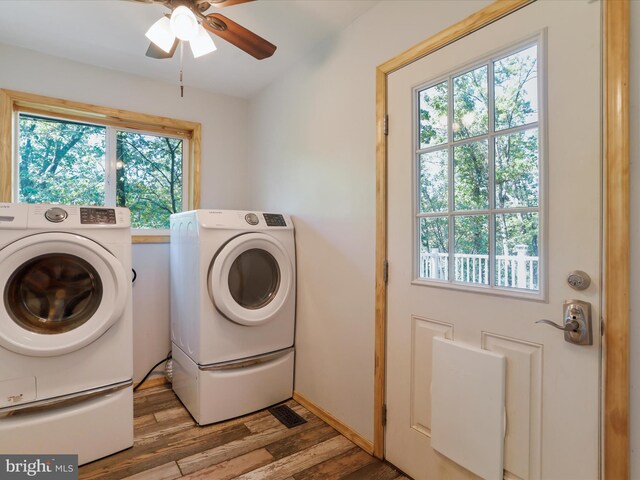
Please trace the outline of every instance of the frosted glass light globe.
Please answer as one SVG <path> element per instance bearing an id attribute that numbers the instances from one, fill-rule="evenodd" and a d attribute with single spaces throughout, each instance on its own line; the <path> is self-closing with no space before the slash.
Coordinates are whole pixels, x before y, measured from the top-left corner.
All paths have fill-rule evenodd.
<path id="1" fill-rule="evenodd" d="M 163 17 L 154 23 L 146 33 L 146 37 L 165 52 L 169 53 L 175 40 L 175 36 L 171 28 L 169 18 Z"/>
<path id="2" fill-rule="evenodd" d="M 184 41 L 188 41 L 194 38 L 198 33 L 199 24 L 193 12 L 187 6 L 178 6 L 172 13 L 170 21 L 171 28 L 176 37 Z"/>
<path id="3" fill-rule="evenodd" d="M 189 42 L 194 58 L 197 58 L 203 55 L 207 54 L 216 50 L 216 46 L 210 36 L 201 25 L 199 27 L 198 35 Z"/>

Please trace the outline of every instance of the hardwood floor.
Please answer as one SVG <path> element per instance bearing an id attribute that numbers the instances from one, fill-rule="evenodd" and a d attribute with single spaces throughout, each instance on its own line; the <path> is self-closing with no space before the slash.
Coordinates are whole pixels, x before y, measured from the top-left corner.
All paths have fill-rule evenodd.
<path id="1" fill-rule="evenodd" d="M 252 480 L 264 479 L 275 480 L 327 480 L 331 479 L 364 480 L 389 480 L 406 478 L 391 466 L 372 457 L 293 400 L 284 402 L 305 419 L 307 423 L 288 429 L 266 410 L 222 423 L 200 427 L 196 424 L 169 387 L 164 385 L 137 392 L 134 398 L 134 416 L 135 440 L 132 448 L 80 467 L 79 479 L 171 480 L 179 478 L 193 480 L 225 480 L 229 479 Z"/>

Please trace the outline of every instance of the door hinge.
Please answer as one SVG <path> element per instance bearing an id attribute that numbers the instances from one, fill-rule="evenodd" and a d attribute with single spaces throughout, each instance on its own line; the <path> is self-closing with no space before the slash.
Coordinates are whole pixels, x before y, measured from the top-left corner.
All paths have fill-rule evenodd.
<path id="1" fill-rule="evenodd" d="M 383 280 L 386 285 L 388 283 L 389 269 L 389 265 L 388 260 L 385 259 L 383 265 Z"/>
<path id="2" fill-rule="evenodd" d="M 602 338 L 605 334 L 605 326 L 603 321 L 601 319 L 600 326 L 600 332 Z"/>
<path id="3" fill-rule="evenodd" d="M 386 404 L 383 404 L 382 409 L 382 425 L 385 426 L 386 426 L 387 422 L 387 408 Z"/>
<path id="4" fill-rule="evenodd" d="M 386 137 L 389 133 L 389 115 L 387 114 L 385 114 L 383 124 L 383 133 Z"/>

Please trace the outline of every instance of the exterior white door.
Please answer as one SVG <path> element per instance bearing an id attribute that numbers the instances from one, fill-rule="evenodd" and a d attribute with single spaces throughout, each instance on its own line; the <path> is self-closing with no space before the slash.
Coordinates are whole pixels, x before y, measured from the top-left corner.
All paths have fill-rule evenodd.
<path id="1" fill-rule="evenodd" d="M 476 461 L 492 463 L 501 458 L 505 479 L 594 479 L 600 477 L 600 429 L 601 163 L 601 4 L 596 1 L 538 1 L 389 75 L 388 84 L 389 135 L 388 140 L 388 282 L 385 458 L 416 479 L 476 478 L 474 464 L 461 455 L 438 447 L 443 432 L 458 432 L 458 445 L 489 442 L 492 453 Z M 441 346 L 433 337 L 444 337 L 482 357 L 485 350 L 504 357 L 505 373 L 484 370 L 481 361 L 474 365 L 475 377 L 464 380 L 471 370 L 458 371 L 449 364 L 433 356 L 434 345 Z M 564 332 L 536 320 L 547 319 L 562 324 L 580 312 L 562 309 L 567 299 L 590 303 L 593 345 L 567 343 Z M 457 393 L 448 404 L 440 399 L 432 409 L 432 388 L 442 392 L 445 387 Z M 592 281 L 585 290 L 573 288 L 578 281 L 588 282 L 585 275 L 568 276 L 574 271 L 586 272 Z M 504 429 L 504 444 L 494 445 L 496 426 Z M 452 363 L 464 365 L 465 355 L 453 352 Z M 469 415 L 483 401 L 492 407 Z M 500 397 L 501 378 L 506 392 Z M 472 387 L 478 377 L 481 390 Z M 480 390 L 483 397 L 469 398 Z"/>

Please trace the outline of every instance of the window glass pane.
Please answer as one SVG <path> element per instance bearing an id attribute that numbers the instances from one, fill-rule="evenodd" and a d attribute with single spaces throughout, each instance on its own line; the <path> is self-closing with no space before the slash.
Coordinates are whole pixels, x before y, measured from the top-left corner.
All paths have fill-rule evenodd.
<path id="1" fill-rule="evenodd" d="M 105 192 L 105 164 L 106 128 L 92 125 L 20 114 L 19 119 L 19 128 L 18 201 L 32 203 L 57 203 L 83 205 L 103 205 Z"/>
<path id="2" fill-rule="evenodd" d="M 517 53 L 494 62 L 495 102 L 495 131 L 506 129 L 534 122 L 538 120 L 537 61 L 537 46 L 535 45 Z"/>
<path id="3" fill-rule="evenodd" d="M 419 218 L 420 251 L 419 252 L 419 277 L 426 278 L 448 280 L 448 262 L 449 222 L 447 217 Z"/>
<path id="4" fill-rule="evenodd" d="M 480 284 L 489 284 L 489 236 L 488 215 L 474 215 L 472 216 L 456 216 L 454 221 L 455 247 L 454 263 L 455 281 Z"/>
<path id="5" fill-rule="evenodd" d="M 169 215 L 182 211 L 182 178 L 183 140 L 153 135 L 122 131 L 118 131 L 116 144 L 117 156 L 117 188 L 116 192 L 117 206 L 125 206 L 131 209 L 132 228 L 169 228 Z"/>
<path id="6" fill-rule="evenodd" d="M 448 150 L 438 150 L 419 155 L 419 191 L 420 213 L 424 213 L 446 211 L 448 208 Z"/>
<path id="7" fill-rule="evenodd" d="M 539 176 L 538 153 L 538 129 L 533 129 L 495 138 L 495 202 L 496 208 L 531 207 L 537 207 L 539 203 Z"/>
<path id="8" fill-rule="evenodd" d="M 496 285 L 507 287 L 539 291 L 539 251 L 538 247 L 539 227 L 539 217 L 537 211 L 528 213 L 522 213 L 500 214 L 495 216 L 495 249 L 496 253 L 495 268 Z"/>
<path id="9" fill-rule="evenodd" d="M 454 78 L 453 80 L 454 98 L 454 103 L 453 136 L 454 140 L 458 140 L 486 134 L 488 130 L 488 93 L 487 66 L 483 66 L 472 71 Z"/>
<path id="10" fill-rule="evenodd" d="M 470 143 L 454 147 L 454 201 L 456 210 L 476 210 L 488 208 L 488 153 L 487 140 Z"/>
<path id="11" fill-rule="evenodd" d="M 421 149 L 447 142 L 448 118 L 448 102 L 447 83 L 446 81 L 419 92 L 419 116 L 420 120 L 419 133 L 419 144 Z"/>

